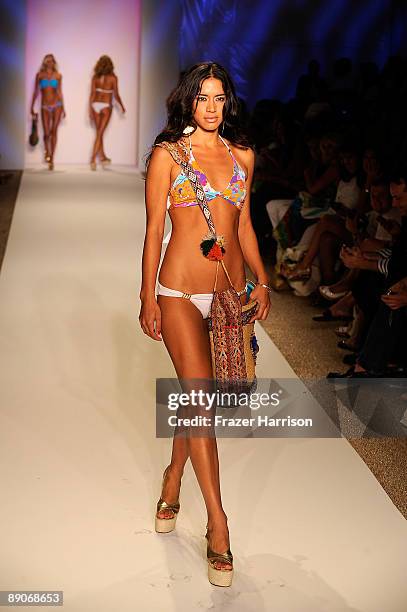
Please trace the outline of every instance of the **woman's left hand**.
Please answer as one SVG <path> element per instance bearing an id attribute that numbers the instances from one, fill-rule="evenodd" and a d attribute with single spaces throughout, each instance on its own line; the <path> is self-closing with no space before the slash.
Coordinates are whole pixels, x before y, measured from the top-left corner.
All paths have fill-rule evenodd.
<path id="1" fill-rule="evenodd" d="M 271 305 L 269 290 L 264 287 L 260 285 L 256 285 L 254 289 L 250 292 L 249 301 L 257 301 L 258 305 L 256 312 L 250 320 L 249 323 L 250 323 L 256 320 L 264 320 L 267 318 Z"/>
<path id="2" fill-rule="evenodd" d="M 342 247 L 340 254 L 340 258 L 343 262 L 346 267 L 350 269 L 363 269 L 367 261 L 358 247 L 349 248 L 347 247 Z"/>
<path id="3" fill-rule="evenodd" d="M 407 291 L 406 290 L 390 294 L 386 294 L 381 297 L 382 301 L 392 310 L 397 310 L 403 307 L 407 306 Z"/>

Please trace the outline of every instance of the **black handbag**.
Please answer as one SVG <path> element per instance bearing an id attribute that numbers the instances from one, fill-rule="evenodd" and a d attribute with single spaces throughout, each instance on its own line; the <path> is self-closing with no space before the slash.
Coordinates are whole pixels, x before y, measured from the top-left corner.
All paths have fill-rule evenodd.
<path id="1" fill-rule="evenodd" d="M 32 147 L 37 145 L 39 140 L 38 131 L 38 120 L 35 116 L 32 120 L 31 132 L 29 138 L 29 143 Z"/>

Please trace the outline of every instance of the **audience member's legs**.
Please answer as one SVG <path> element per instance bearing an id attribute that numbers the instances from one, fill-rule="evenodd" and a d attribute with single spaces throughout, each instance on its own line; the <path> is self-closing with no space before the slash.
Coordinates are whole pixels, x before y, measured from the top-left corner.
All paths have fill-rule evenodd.
<path id="1" fill-rule="evenodd" d="M 404 308 L 397 310 L 391 310 L 385 303 L 380 303 L 379 307 L 370 327 L 365 341 L 363 347 L 358 356 L 355 372 L 362 371 L 366 371 L 374 373 L 384 373 L 395 349 L 397 342 L 402 335 L 406 320 Z"/>
<path id="2" fill-rule="evenodd" d="M 351 289 L 357 281 L 358 276 L 360 271 L 356 269 L 348 269 L 338 281 L 329 287 L 333 293 L 341 293 L 342 291 L 346 291 Z"/>
<path id="3" fill-rule="evenodd" d="M 330 232 L 325 232 L 321 235 L 320 242 L 319 254 L 321 278 L 322 284 L 326 285 L 330 285 L 335 282 L 336 278 L 335 266 L 338 260 L 341 242 L 338 237 Z"/>
<path id="4" fill-rule="evenodd" d="M 349 293 L 330 306 L 329 309 L 333 316 L 342 316 L 351 315 L 352 311 L 355 304 L 355 300 L 352 294 L 353 293 Z"/>
<path id="5" fill-rule="evenodd" d="M 352 293 L 358 305 L 363 312 L 365 318 L 366 330 L 368 330 L 373 319 L 381 303 L 380 296 L 384 293 L 385 287 L 385 279 L 383 275 L 377 272 L 365 270 L 361 270 L 357 281 L 352 290 Z"/>
<path id="6" fill-rule="evenodd" d="M 307 252 L 302 260 L 298 265 L 298 269 L 305 269 L 312 265 L 313 261 L 320 251 L 321 241 L 322 237 L 325 233 L 329 233 L 335 236 L 342 241 L 346 238 L 348 233 L 342 219 L 338 216 L 329 214 L 322 217 L 319 221 L 313 235 L 311 243 Z"/>

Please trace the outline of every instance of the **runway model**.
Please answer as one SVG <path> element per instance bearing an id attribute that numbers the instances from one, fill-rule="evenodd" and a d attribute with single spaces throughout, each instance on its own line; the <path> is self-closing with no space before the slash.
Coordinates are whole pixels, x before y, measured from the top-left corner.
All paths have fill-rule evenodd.
<path id="1" fill-rule="evenodd" d="M 114 72 L 114 68 L 113 63 L 110 57 L 106 55 L 102 55 L 96 64 L 91 83 L 91 90 L 89 102 L 89 114 L 91 121 L 95 124 L 96 134 L 90 164 L 91 170 L 96 170 L 96 158 L 98 155 L 102 166 L 111 163 L 111 159 L 106 156 L 104 149 L 103 136 L 111 117 L 113 95 L 121 107 L 123 113 L 125 113 L 125 108 L 120 97 L 118 90 L 118 79 Z"/>
<path id="2" fill-rule="evenodd" d="M 163 142 L 183 142 L 189 151 L 190 162 L 199 174 L 217 231 L 224 236 L 227 246 L 224 261 L 234 287 L 238 289 L 242 305 L 247 302 L 244 261 L 249 267 L 258 281 L 249 298 L 258 302 L 258 308 L 252 319 L 266 319 L 270 308 L 268 280 L 259 252 L 257 241 L 251 222 L 249 199 L 254 163 L 254 154 L 239 126 L 237 97 L 230 77 L 222 67 L 213 63 L 201 63 L 187 70 L 167 101 L 168 115 L 166 128 L 156 138 L 148 163 L 146 179 L 146 198 L 147 226 L 143 252 L 140 323 L 144 333 L 154 340 L 164 341 L 179 379 L 212 379 L 210 347 L 207 324 L 214 289 L 215 263 L 202 255 L 199 247 L 202 237 L 207 231 L 207 225 L 189 180 L 164 146 Z M 164 471 L 161 496 L 157 505 L 156 531 L 167 532 L 174 528 L 179 509 L 179 493 L 185 462 L 190 457 L 205 502 L 207 513 L 207 552 L 209 581 L 216 585 L 230 586 L 233 574 L 233 558 L 230 547 L 227 519 L 221 499 L 217 445 L 215 436 L 174 436 L 171 461 Z M 159 265 L 167 204 L 172 224 L 172 234 L 159 272 L 157 298 L 155 294 L 157 271 Z M 216 288 L 220 291 L 230 286 L 221 266 Z"/>
<path id="3" fill-rule="evenodd" d="M 57 140 L 57 130 L 60 122 L 61 116 L 66 117 L 62 93 L 62 76 L 57 70 L 57 64 L 53 54 L 47 54 L 44 58 L 40 69 L 36 76 L 33 96 L 31 106 L 31 114 L 34 118 L 39 116 L 34 109 L 35 102 L 39 92 L 41 91 L 41 113 L 43 128 L 45 155 L 45 160 L 48 164 L 49 171 L 54 169 L 54 156 Z"/>

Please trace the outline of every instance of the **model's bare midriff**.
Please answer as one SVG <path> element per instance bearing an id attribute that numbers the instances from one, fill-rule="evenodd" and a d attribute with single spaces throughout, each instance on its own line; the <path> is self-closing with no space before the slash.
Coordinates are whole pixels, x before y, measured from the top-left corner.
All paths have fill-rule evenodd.
<path id="1" fill-rule="evenodd" d="M 172 223 L 172 233 L 162 263 L 158 279 L 160 283 L 170 288 L 190 293 L 209 293 L 213 292 L 217 263 L 204 257 L 200 249 L 202 238 L 210 231 L 200 207 L 196 205 L 182 208 L 170 208 L 169 212 Z M 221 197 L 217 197 L 208 204 L 218 236 L 223 235 L 225 239 L 225 248 L 224 263 L 233 284 L 237 292 L 245 287 L 245 272 L 243 255 L 238 238 L 239 210 Z M 230 286 L 221 264 L 219 266 L 217 285 L 217 290 L 225 289 Z"/>
<path id="2" fill-rule="evenodd" d="M 41 103 L 44 105 L 52 105 L 56 103 L 59 99 L 59 95 L 57 89 L 51 86 L 47 86 L 42 89 L 42 96 Z M 39 79 L 43 78 L 47 79 L 52 78 L 60 78 L 59 72 L 54 74 L 50 77 L 47 72 L 39 73 Z"/>

